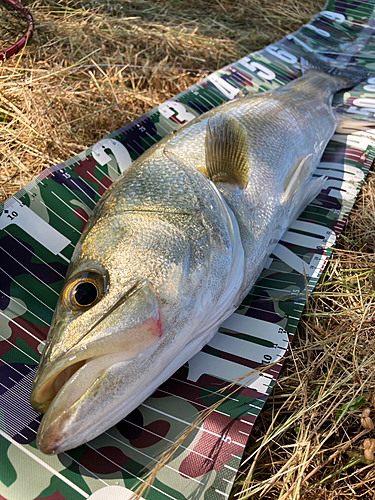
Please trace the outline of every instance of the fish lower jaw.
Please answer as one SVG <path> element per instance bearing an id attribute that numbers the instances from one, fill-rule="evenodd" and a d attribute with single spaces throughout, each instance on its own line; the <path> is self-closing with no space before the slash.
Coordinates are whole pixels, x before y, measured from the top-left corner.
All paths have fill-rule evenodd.
<path id="1" fill-rule="evenodd" d="M 83 366 L 92 360 L 90 357 L 89 359 L 81 361 L 69 366 L 59 373 L 54 381 L 52 385 L 53 386 L 54 398 L 62 388 L 75 373 Z M 52 402 L 53 398 L 51 401 Z"/>
<path id="2" fill-rule="evenodd" d="M 89 359 L 79 361 L 66 367 L 55 375 L 55 377 L 51 376 L 42 386 L 34 386 L 31 396 L 31 405 L 38 413 L 46 413 L 53 400 L 60 391 L 79 369 L 93 358 L 87 358 Z"/>
<path id="3" fill-rule="evenodd" d="M 38 432 L 37 441 L 38 450 L 48 455 L 58 454 L 79 446 L 95 438 L 110 428 L 135 409 L 146 399 L 182 365 L 188 361 L 196 352 L 200 350 L 203 346 L 216 332 L 218 327 L 216 326 L 205 333 L 203 342 L 201 337 L 195 339 L 190 342 L 179 352 L 178 352 L 170 362 L 156 377 L 151 374 L 144 386 L 140 387 L 138 392 L 134 393 L 124 401 L 120 402 L 108 413 L 97 418 L 94 424 L 92 422 L 90 428 L 80 428 L 80 432 L 74 435 L 70 433 L 69 415 L 69 409 L 64 409 L 56 407 L 55 411 L 56 417 L 55 421 L 49 415 L 48 422 L 43 420 Z M 76 404 L 80 404 L 79 400 Z"/>
<path id="4" fill-rule="evenodd" d="M 39 434 L 37 437 L 37 446 L 39 450 L 43 453 L 47 455 L 54 455 L 60 453 L 59 446 L 60 448 L 61 438 L 60 434 L 56 433 L 47 440 L 43 437 L 42 439 L 39 439 Z"/>
<path id="5" fill-rule="evenodd" d="M 142 385 L 138 385 L 138 391 L 134 392 L 121 403 L 120 401 L 111 412 L 105 416 L 103 420 L 98 419 L 97 424 L 91 428 L 89 433 L 85 436 L 77 436 L 75 440 L 74 447 L 79 446 L 96 437 L 110 428 L 128 415 L 139 406 L 158 389 L 158 387 L 171 377 L 180 367 L 186 363 L 198 352 L 202 349 L 205 344 L 211 340 L 219 328 L 218 324 L 210 324 L 200 335 L 192 340 L 187 344 L 178 352 L 174 356 L 159 373 L 155 376 L 153 372 L 149 374 L 149 378 L 142 381 Z M 68 450 L 74 446 L 64 443 L 60 447 L 59 452 Z M 230 310 L 226 316 L 223 321 L 235 310 Z"/>
<path id="6" fill-rule="evenodd" d="M 133 357 L 138 353 L 129 351 L 116 354 L 109 354 L 101 356 L 94 356 L 83 359 L 70 364 L 65 368 L 57 372 L 55 376 L 52 373 L 40 388 L 36 387 L 32 390 L 31 401 L 32 405 L 35 410 L 41 413 L 46 413 L 52 404 L 53 406 L 56 400 L 64 394 L 69 394 L 69 404 L 72 405 L 80 398 L 101 373 L 114 364 L 128 359 Z M 73 385 L 76 390 L 71 390 Z"/>

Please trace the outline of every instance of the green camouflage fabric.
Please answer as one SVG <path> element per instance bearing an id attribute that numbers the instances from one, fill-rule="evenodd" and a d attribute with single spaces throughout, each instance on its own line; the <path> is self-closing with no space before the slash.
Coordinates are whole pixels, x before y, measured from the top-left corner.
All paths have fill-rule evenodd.
<path id="1" fill-rule="evenodd" d="M 229 496 L 249 434 L 276 380 L 305 303 L 306 291 L 311 292 L 324 268 L 375 156 L 375 49 L 375 0 L 357 1 L 329 0 L 323 11 L 295 33 L 222 69 L 97 143 L 81 154 L 45 171 L 0 207 L 0 455 L 0 499 L 15 500 L 49 499 L 60 500 L 119 498 L 118 494 L 133 488 L 156 463 L 161 452 L 194 421 L 198 412 L 228 396 L 182 444 L 171 461 L 160 470 L 153 485 L 146 495 L 149 500 L 175 499 L 220 500 Z M 182 124 L 242 92 L 262 92 L 285 84 L 301 74 L 300 58 L 313 53 L 329 61 L 358 65 L 370 74 L 363 84 L 336 96 L 337 111 L 350 120 L 342 123 L 327 147 L 316 174 L 328 177 L 323 190 L 282 238 L 256 284 L 241 306 L 222 326 L 211 342 L 179 370 L 137 409 L 111 429 L 86 445 L 56 456 L 45 456 L 36 449 L 35 436 L 41 417 L 29 405 L 30 387 L 70 257 L 82 230 L 95 204 L 111 183 L 146 149 Z M 241 381 L 235 394 L 225 386 L 239 377 Z"/>

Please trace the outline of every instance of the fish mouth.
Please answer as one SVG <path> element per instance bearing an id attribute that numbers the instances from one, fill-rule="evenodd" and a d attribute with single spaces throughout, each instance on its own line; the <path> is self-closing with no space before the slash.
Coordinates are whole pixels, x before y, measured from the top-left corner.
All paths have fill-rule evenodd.
<path id="1" fill-rule="evenodd" d="M 134 357 L 135 353 L 128 352 L 115 355 L 111 354 L 95 357 L 91 357 L 74 362 L 57 373 L 51 374 L 41 386 L 36 385 L 31 398 L 38 399 L 43 394 L 48 394 L 48 398 L 43 405 L 45 412 L 40 426 L 38 430 L 37 443 L 39 450 L 46 454 L 55 454 L 61 451 L 61 447 L 69 433 L 70 421 L 74 421 L 74 416 L 79 407 L 85 404 L 85 400 L 90 398 L 95 391 L 95 386 L 99 385 L 109 369 L 116 364 Z M 93 419 L 88 418 L 86 422 L 81 425 L 81 431 L 85 432 L 85 423 L 88 428 Z"/>
<path id="2" fill-rule="evenodd" d="M 34 398 L 36 404 L 33 404 L 34 408 L 37 407 L 40 413 L 45 413 L 55 397 L 63 387 L 81 367 L 88 363 L 93 358 L 89 358 L 86 360 L 82 360 L 75 363 L 65 368 L 59 373 L 55 377 L 51 377 L 47 384 L 44 388 L 44 391 L 49 393 L 49 398 L 43 403 L 38 405 L 38 402 L 36 398 Z"/>
<path id="3" fill-rule="evenodd" d="M 34 380 L 30 399 L 32 407 L 40 413 L 45 413 L 57 395 L 74 376 L 78 372 L 87 365 L 90 364 L 90 373 L 95 373 L 94 366 L 104 369 L 116 363 L 130 359 L 157 342 L 162 334 L 160 319 L 158 314 L 150 317 L 137 326 L 116 332 L 116 335 L 111 338 L 106 337 L 79 345 L 67 352 L 50 361 L 48 355 L 43 357 Z M 136 341 L 130 342 L 133 337 Z M 89 371 L 86 367 L 85 374 Z"/>
<path id="4" fill-rule="evenodd" d="M 115 363 L 114 358 L 111 354 L 100 356 L 85 356 L 86 353 L 77 353 L 76 355 L 59 359 L 55 365 L 45 366 L 39 375 L 35 379 L 31 394 L 31 404 L 34 409 L 40 413 L 46 413 L 53 401 L 63 388 L 71 383 L 75 374 L 83 367 L 97 360 L 100 367 L 107 358 L 108 360 L 108 367 Z M 123 354 L 121 361 L 128 359 L 134 356 L 136 352 L 129 351 Z"/>

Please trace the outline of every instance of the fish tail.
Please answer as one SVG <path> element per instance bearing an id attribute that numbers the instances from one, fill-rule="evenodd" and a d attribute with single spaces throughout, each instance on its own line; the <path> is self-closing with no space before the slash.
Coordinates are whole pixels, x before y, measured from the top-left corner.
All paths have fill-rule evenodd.
<path id="1" fill-rule="evenodd" d="M 369 73 L 359 66 L 353 65 L 338 64 L 336 65 L 331 62 L 333 60 L 327 61 L 317 57 L 313 59 L 309 57 L 309 59 L 305 58 L 301 58 L 302 71 L 304 75 L 308 72 L 316 71 L 317 72 L 322 72 L 331 75 L 336 84 L 336 91 L 347 88 L 351 88 L 368 78 Z"/>

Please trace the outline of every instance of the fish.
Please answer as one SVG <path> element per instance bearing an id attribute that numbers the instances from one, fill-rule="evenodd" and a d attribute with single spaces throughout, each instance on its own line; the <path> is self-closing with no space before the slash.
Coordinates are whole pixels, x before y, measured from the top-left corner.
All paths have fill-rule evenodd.
<path id="1" fill-rule="evenodd" d="M 280 238 L 303 210 L 321 191 L 326 178 L 312 176 L 339 121 L 332 105 L 333 95 L 341 89 L 351 87 L 364 77 L 342 70 L 330 73 L 306 62 L 302 76 L 281 88 L 258 94 L 249 94 L 217 107 L 196 118 L 146 151 L 114 182 L 97 203 L 74 251 L 53 317 L 43 353 L 32 385 L 31 404 L 35 410 L 44 414 L 37 434 L 37 446 L 44 454 L 56 454 L 76 447 L 100 435 L 135 409 L 178 369 L 212 339 L 222 322 L 233 313 L 251 289 Z"/>

